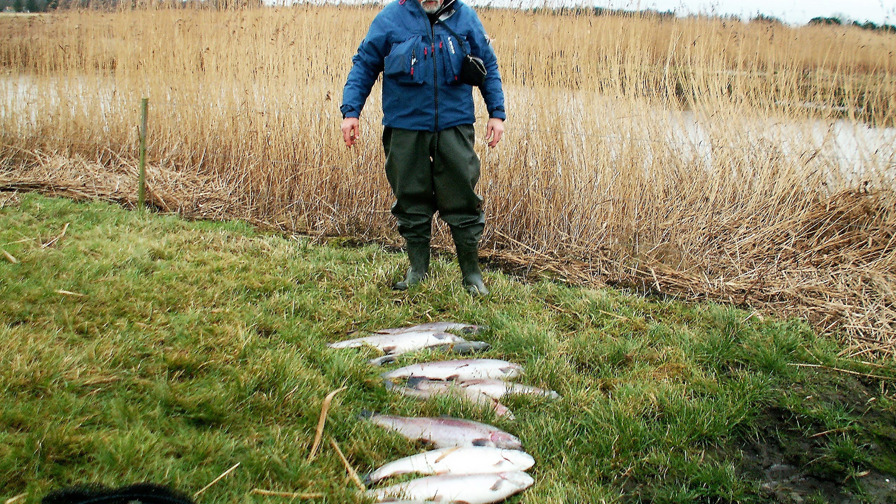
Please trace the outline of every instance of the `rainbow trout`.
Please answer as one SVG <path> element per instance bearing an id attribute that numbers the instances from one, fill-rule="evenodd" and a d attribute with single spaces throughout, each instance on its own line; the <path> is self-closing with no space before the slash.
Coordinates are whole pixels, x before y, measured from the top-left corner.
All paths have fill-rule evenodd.
<path id="1" fill-rule="evenodd" d="M 495 359 L 463 359 L 457 360 L 439 361 L 413 364 L 380 375 L 387 380 L 392 380 L 403 378 L 419 377 L 434 380 L 451 380 L 462 381 L 480 379 L 498 379 L 505 380 L 517 378 L 524 373 L 522 366 L 507 361 Z"/>
<path id="2" fill-rule="evenodd" d="M 503 449 L 491 447 L 453 447 L 434 450 L 402 458 L 385 464 L 366 476 L 365 481 L 368 485 L 393 476 L 413 473 L 425 475 L 448 474 L 483 474 L 516 471 L 524 471 L 534 466 L 534 460 L 532 456 L 522 451 Z"/>
<path id="3" fill-rule="evenodd" d="M 501 501 L 528 488 L 534 483 L 534 479 L 523 471 L 514 471 L 494 474 L 450 475 L 429 476 L 390 486 L 385 488 L 367 491 L 367 496 L 381 502 L 401 498 L 440 503 L 489 504 Z"/>
<path id="4" fill-rule="evenodd" d="M 463 419 L 448 417 L 405 417 L 379 414 L 365 411 L 361 413 L 362 418 L 384 428 L 392 430 L 402 435 L 412 441 L 419 441 L 437 448 L 444 448 L 470 446 L 484 446 L 515 450 L 523 449 L 519 438 L 488 424 Z"/>

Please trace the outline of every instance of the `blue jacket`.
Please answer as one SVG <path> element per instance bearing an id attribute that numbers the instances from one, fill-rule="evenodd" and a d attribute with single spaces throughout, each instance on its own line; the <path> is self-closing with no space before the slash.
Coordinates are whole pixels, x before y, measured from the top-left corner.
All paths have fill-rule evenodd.
<path id="1" fill-rule="evenodd" d="M 432 24 L 417 0 L 397 0 L 387 5 L 376 17 L 353 59 L 353 65 L 344 88 L 341 110 L 344 117 L 358 117 L 379 74 L 383 74 L 383 126 L 420 131 L 439 131 L 456 126 L 475 123 L 474 105 L 471 86 L 458 83 L 457 78 L 466 48 L 482 59 L 487 70 L 485 81 L 480 88 L 490 117 L 505 119 L 503 92 L 496 58 L 480 21 L 473 9 L 457 0 L 442 10 L 439 20 Z M 459 44 L 454 34 L 466 40 L 464 44 Z"/>

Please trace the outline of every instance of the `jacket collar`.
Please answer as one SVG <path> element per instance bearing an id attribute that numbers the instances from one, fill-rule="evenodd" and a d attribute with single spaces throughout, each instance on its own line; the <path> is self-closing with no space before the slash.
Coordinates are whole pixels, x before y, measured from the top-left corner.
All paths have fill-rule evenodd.
<path id="1" fill-rule="evenodd" d="M 443 5 L 435 14 L 439 21 L 443 21 L 447 19 L 454 14 L 456 0 L 445 0 Z"/>

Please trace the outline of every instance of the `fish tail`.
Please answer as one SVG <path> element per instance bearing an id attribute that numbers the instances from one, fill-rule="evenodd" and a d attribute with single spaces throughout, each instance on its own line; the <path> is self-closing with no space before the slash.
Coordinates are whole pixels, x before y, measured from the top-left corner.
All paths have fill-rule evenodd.
<path id="1" fill-rule="evenodd" d="M 367 419 L 372 418 L 375 414 L 375 413 L 371 411 L 366 409 L 362 409 L 360 413 L 358 414 L 359 418 L 363 419 Z"/>
<path id="2" fill-rule="evenodd" d="M 369 360 L 369 364 L 376 366 L 380 366 L 384 364 L 393 362 L 397 359 L 394 354 L 388 354 L 383 356 Z"/>

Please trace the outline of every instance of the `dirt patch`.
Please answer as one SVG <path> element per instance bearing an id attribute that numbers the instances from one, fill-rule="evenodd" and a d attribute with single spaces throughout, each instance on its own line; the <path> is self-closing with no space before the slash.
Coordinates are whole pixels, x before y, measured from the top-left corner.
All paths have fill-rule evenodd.
<path id="1" fill-rule="evenodd" d="M 883 391 L 879 384 L 863 383 L 859 380 L 839 380 L 819 386 L 813 383 L 811 391 L 797 383 L 789 393 L 804 400 L 789 407 L 778 405 L 767 408 L 753 424 L 753 431 L 739 446 L 742 456 L 737 469 L 743 476 L 759 483 L 763 496 L 770 501 L 787 504 L 808 502 L 841 503 L 896 503 L 896 414 L 875 406 Z M 813 404 L 838 404 L 840 427 L 831 427 L 831 413 L 813 410 Z"/>

